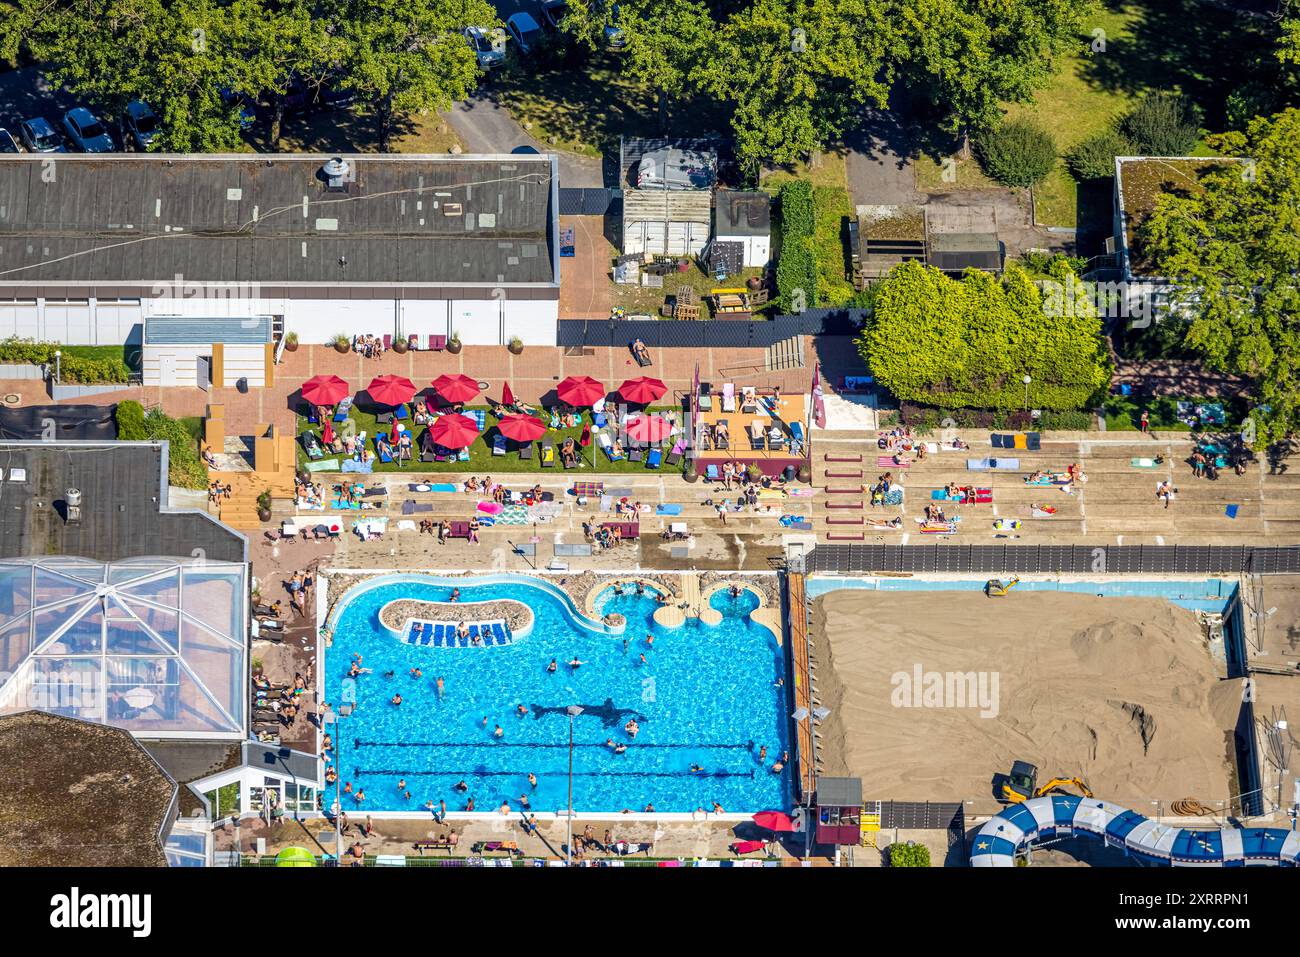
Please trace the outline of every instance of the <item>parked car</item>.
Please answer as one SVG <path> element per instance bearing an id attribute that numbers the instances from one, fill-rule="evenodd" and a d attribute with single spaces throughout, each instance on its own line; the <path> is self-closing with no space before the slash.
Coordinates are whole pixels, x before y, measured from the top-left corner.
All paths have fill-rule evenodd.
<path id="1" fill-rule="evenodd" d="M 21 150 L 15 138 L 5 128 L 0 128 L 0 153 L 19 153 Z"/>
<path id="2" fill-rule="evenodd" d="M 158 130 L 158 118 L 149 106 L 142 101 L 137 100 L 128 103 L 123 118 L 123 122 L 127 143 L 140 152 L 148 151 L 150 144 L 156 137 Z"/>
<path id="3" fill-rule="evenodd" d="M 239 106 L 240 114 L 240 124 L 241 130 L 248 130 L 256 123 L 257 117 L 255 108 L 247 95 L 230 89 L 222 89 L 218 91 L 223 102 L 229 107 Z"/>
<path id="4" fill-rule="evenodd" d="M 539 48 L 544 40 L 541 29 L 534 18 L 529 13 L 518 13 L 511 16 L 507 22 L 507 29 L 516 42 L 521 53 L 528 54 Z"/>
<path id="5" fill-rule="evenodd" d="M 68 152 L 62 137 L 44 117 L 36 117 L 22 121 L 19 127 L 20 138 L 29 151 L 42 153 L 61 152 Z"/>
<path id="6" fill-rule="evenodd" d="M 490 70 L 502 64 L 505 58 L 505 32 L 499 34 L 492 28 L 476 26 L 465 27 L 463 33 L 472 50 L 474 50 L 478 67 L 483 70 Z"/>
<path id="7" fill-rule="evenodd" d="M 568 0 L 550 0 L 550 2 L 544 3 L 541 9 L 541 15 L 545 26 L 556 31 L 561 31 L 561 21 L 568 12 Z"/>
<path id="8" fill-rule="evenodd" d="M 612 50 L 623 50 L 627 44 L 627 37 L 625 32 L 619 24 L 619 5 L 616 3 L 612 5 L 609 17 L 604 29 L 604 40 L 607 47 Z"/>
<path id="9" fill-rule="evenodd" d="M 108 131 L 89 109 L 82 107 L 76 107 L 64 114 L 63 125 L 74 147 L 83 152 L 90 153 L 99 153 L 114 152 L 116 148 Z"/>

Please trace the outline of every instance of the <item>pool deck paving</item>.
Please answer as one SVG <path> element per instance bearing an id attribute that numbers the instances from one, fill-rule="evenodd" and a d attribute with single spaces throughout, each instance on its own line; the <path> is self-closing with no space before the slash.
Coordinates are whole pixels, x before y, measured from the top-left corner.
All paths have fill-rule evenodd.
<path id="1" fill-rule="evenodd" d="M 359 826 L 366 820 L 363 811 L 355 810 L 348 813 L 349 829 L 343 840 L 344 851 L 359 840 L 366 855 L 398 855 L 439 859 L 472 857 L 476 842 L 517 842 L 522 860 L 563 860 L 569 831 L 563 813 L 537 813 L 537 834 L 527 834 L 521 826 L 521 815 L 479 814 L 471 818 L 451 814 L 441 825 L 430 816 L 393 818 L 373 816 L 374 831 L 369 838 L 361 837 Z M 589 825 L 597 841 L 602 843 L 607 829 L 615 841 L 651 845 L 650 851 L 626 856 L 625 860 L 663 859 L 734 858 L 728 846 L 738 840 L 768 837 L 747 819 L 722 818 L 711 813 L 699 813 L 695 819 L 655 819 L 644 816 L 574 814 L 573 833 L 579 838 Z M 298 823 L 288 814 L 269 826 L 261 818 L 244 818 L 239 829 L 239 850 L 245 854 L 255 854 L 259 837 L 266 840 L 266 856 L 272 857 L 286 846 L 305 846 L 318 855 L 335 853 L 334 826 L 322 816 L 305 817 Z M 773 856 L 793 864 L 802 847 L 788 842 L 773 842 L 768 845 Z M 443 839 L 452 831 L 458 836 L 454 855 L 444 849 L 419 851 L 415 843 Z M 216 848 L 220 851 L 235 850 L 235 830 L 228 823 L 216 829 Z M 593 848 L 581 857 L 588 860 L 616 859 L 620 856 Z M 507 855 L 486 853 L 484 857 Z"/>

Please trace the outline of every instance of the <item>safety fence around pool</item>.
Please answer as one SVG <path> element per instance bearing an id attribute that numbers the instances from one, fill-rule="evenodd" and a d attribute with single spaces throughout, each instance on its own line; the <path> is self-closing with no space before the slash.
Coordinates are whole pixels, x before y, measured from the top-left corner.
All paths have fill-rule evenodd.
<path id="1" fill-rule="evenodd" d="M 998 573 L 1108 575 L 1126 574 L 1261 575 L 1300 573 L 1300 546 L 1122 545 L 931 545 L 819 544 L 802 558 L 802 571 L 809 573 L 858 573 L 873 572 L 930 573 Z"/>

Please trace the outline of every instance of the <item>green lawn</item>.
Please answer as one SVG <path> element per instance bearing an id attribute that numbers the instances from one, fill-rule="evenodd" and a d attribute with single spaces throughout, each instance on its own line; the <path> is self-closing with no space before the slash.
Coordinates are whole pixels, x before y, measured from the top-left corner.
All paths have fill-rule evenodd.
<path id="1" fill-rule="evenodd" d="M 546 436 L 555 442 L 557 458 L 555 468 L 541 469 L 539 443 L 534 442 L 532 460 L 520 461 L 514 442 L 508 444 L 509 451 L 504 455 L 493 455 L 491 441 L 496 432 L 494 417 L 488 412 L 486 430 L 469 448 L 470 458 L 466 461 L 421 463 L 418 459 L 419 438 L 425 426 L 413 426 L 413 438 L 417 451 L 417 460 L 400 463 L 382 463 L 375 459 L 374 472 L 415 474 L 462 473 L 482 474 L 505 473 L 565 473 L 559 461 L 558 450 L 565 438 L 572 437 L 576 440 L 581 436 L 581 428 L 549 431 Z M 644 462 L 610 461 L 593 440 L 591 447 L 579 450 L 585 466 L 566 471 L 574 479 L 597 473 L 626 473 L 647 471 Z M 388 432 L 390 427 L 376 425 L 375 416 L 354 407 L 351 416 L 358 432 L 365 431 L 371 439 L 381 430 Z M 650 412 L 675 414 L 681 422 L 680 408 L 652 406 Z M 298 435 L 306 431 L 316 431 L 316 426 L 309 426 L 305 417 L 298 416 Z M 299 467 L 309 461 L 300 441 L 297 448 Z"/>
<path id="2" fill-rule="evenodd" d="M 1188 5 L 1177 0 L 1104 0 L 1088 20 L 1078 52 L 1062 57 L 1052 80 L 1027 104 L 1008 104 L 1008 119 L 1029 118 L 1050 132 L 1062 157 L 1076 144 L 1107 128 L 1145 92 L 1158 89 L 1179 89 L 1201 106 L 1207 130 L 1223 129 L 1225 99 L 1251 71 L 1249 64 L 1264 48 L 1259 23 L 1207 3 Z M 1060 160 L 1056 169 L 1035 190 L 1036 213 L 1040 225 L 1074 227 L 1080 224 L 1079 187 Z M 972 160 L 957 161 L 955 182 L 943 181 L 941 159 L 923 156 L 915 162 L 918 188 L 930 192 L 997 187 Z M 1196 155 L 1213 155 L 1203 144 L 1194 151 Z"/>
<path id="3" fill-rule="evenodd" d="M 1149 413 L 1149 428 L 1153 430 L 1189 432 L 1191 427 L 1177 419 L 1177 402 L 1188 401 L 1195 403 L 1218 402 L 1224 406 L 1229 431 L 1232 423 L 1242 421 L 1245 414 L 1245 407 L 1239 400 L 1211 399 L 1190 396 L 1174 397 L 1165 396 L 1145 399 L 1121 396 L 1109 396 L 1102 405 L 1108 431 L 1134 431 L 1139 429 L 1141 415 L 1144 410 Z"/>

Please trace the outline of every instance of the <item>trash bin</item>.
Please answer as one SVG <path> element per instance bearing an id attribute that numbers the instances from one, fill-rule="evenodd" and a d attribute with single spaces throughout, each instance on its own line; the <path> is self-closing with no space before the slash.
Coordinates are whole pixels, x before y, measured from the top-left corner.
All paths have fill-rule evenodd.
<path id="1" fill-rule="evenodd" d="M 792 465 L 786 465 L 783 471 L 783 476 L 788 483 L 794 480 L 797 472 L 796 468 Z"/>

